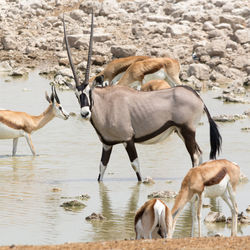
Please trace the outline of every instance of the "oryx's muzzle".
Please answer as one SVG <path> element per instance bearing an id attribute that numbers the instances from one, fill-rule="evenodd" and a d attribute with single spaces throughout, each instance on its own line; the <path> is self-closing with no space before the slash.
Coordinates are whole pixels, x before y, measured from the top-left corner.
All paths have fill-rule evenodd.
<path id="1" fill-rule="evenodd" d="M 89 120 L 91 116 L 91 112 L 89 106 L 84 106 L 86 107 L 82 107 L 80 111 L 81 116 L 85 119 L 88 120 Z"/>

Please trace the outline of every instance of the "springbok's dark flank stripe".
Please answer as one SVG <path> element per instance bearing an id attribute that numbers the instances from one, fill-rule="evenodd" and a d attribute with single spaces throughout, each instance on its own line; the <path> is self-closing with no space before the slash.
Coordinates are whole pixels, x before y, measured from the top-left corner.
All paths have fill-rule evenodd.
<path id="1" fill-rule="evenodd" d="M 216 175 L 216 176 L 213 177 L 209 180 L 204 183 L 204 186 L 210 186 L 218 184 L 223 179 L 227 173 L 227 171 L 225 167 L 221 169 Z"/>

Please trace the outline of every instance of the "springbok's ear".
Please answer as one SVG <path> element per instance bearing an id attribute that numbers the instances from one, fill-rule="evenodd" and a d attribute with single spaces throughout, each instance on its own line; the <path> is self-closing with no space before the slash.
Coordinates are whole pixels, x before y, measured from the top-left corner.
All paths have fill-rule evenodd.
<path id="1" fill-rule="evenodd" d="M 45 91 L 45 97 L 48 102 L 51 103 L 51 100 L 49 96 L 48 95 L 47 91 Z"/>
<path id="2" fill-rule="evenodd" d="M 103 86 L 104 80 L 104 75 L 99 75 L 101 76 L 97 76 L 94 80 L 92 86 L 92 88 L 97 87 L 105 87 Z"/>

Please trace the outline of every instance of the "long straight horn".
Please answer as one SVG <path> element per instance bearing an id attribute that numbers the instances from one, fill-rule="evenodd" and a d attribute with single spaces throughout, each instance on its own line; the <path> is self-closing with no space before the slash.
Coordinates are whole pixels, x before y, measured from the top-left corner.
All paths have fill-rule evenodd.
<path id="1" fill-rule="evenodd" d="M 85 79 L 84 83 L 87 84 L 89 83 L 89 74 L 91 61 L 92 51 L 93 37 L 94 17 L 93 10 L 92 8 L 91 21 L 91 25 L 90 38 L 89 43 L 88 58 L 86 71 L 85 75 Z"/>
<path id="2" fill-rule="evenodd" d="M 64 14 L 63 17 L 63 21 L 64 35 L 64 39 L 66 47 L 67 52 L 70 65 L 74 78 L 76 85 L 76 86 L 80 86 L 80 84 L 75 68 L 73 63 L 71 54 L 68 42 L 68 38 L 67 37 L 65 23 L 64 18 Z"/>
<path id="3" fill-rule="evenodd" d="M 56 102 L 59 104 L 60 104 L 60 101 L 57 94 L 56 89 L 54 85 L 52 85 L 53 87 L 54 94 Z"/>

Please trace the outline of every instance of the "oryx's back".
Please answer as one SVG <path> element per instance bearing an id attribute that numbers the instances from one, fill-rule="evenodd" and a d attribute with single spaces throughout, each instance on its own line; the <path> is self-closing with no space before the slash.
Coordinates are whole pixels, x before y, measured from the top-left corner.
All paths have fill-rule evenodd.
<path id="1" fill-rule="evenodd" d="M 145 136 L 160 132 L 163 130 L 165 131 L 165 126 L 186 125 L 195 127 L 197 124 L 202 114 L 204 106 L 203 102 L 195 92 L 189 88 L 180 86 L 160 91 L 142 92 L 131 89 L 121 86 L 114 86 L 104 89 L 95 89 L 93 95 L 95 112 L 93 112 L 92 117 L 94 125 L 98 131 L 100 131 L 104 138 L 109 138 L 109 140 L 114 141 L 128 140 L 128 137 L 134 137 L 139 140 Z M 115 135 L 119 134 L 119 140 Z M 104 122 L 106 126 L 100 123 Z M 121 137 L 124 132 L 124 138 Z"/>

